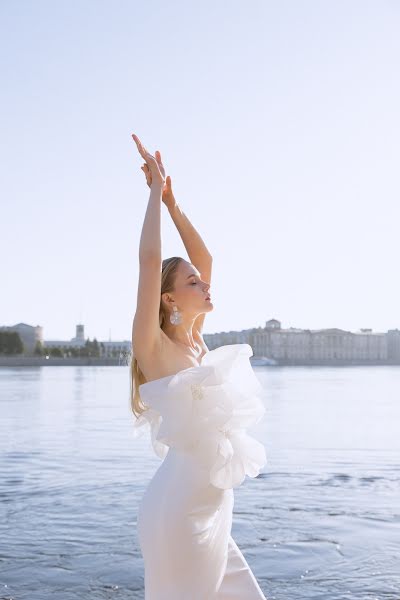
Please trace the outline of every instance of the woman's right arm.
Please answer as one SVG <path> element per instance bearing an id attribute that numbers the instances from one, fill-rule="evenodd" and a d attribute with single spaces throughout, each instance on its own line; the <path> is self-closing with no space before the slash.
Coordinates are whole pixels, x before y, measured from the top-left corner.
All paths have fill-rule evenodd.
<path id="1" fill-rule="evenodd" d="M 135 350 L 135 355 L 144 362 L 160 348 L 161 340 L 161 335 L 159 321 L 159 311 L 161 291 L 161 270 L 162 266 L 161 251 L 161 239 L 160 230 L 161 220 L 162 188 L 154 183 L 151 190 L 141 234 L 139 252 L 139 276 L 137 296 L 137 304 L 132 329 L 132 343 Z"/>
<path id="2" fill-rule="evenodd" d="M 139 358 L 139 362 L 147 362 L 161 347 L 161 332 L 159 322 L 159 313 L 161 290 L 162 251 L 161 246 L 161 216 L 162 194 L 164 183 L 164 177 L 162 165 L 160 170 L 160 166 L 155 158 L 146 151 L 139 140 L 134 138 L 137 144 L 140 153 L 152 170 L 153 176 L 148 204 L 141 233 L 139 249 L 139 275 L 136 310 L 132 327 L 132 343 L 135 355 Z"/>
<path id="3" fill-rule="evenodd" d="M 162 253 L 161 248 L 161 216 L 162 194 L 162 187 L 157 183 L 151 185 L 150 195 L 142 229 L 139 248 L 139 263 L 151 259 L 161 262 Z"/>
<path id="4" fill-rule="evenodd" d="M 151 188 L 149 201 L 144 219 L 139 250 L 139 276 L 136 309 L 132 327 L 132 343 L 135 350 L 135 355 L 145 362 L 150 358 L 160 349 L 161 337 L 159 314 L 160 308 L 161 284 L 161 269 L 162 265 L 161 252 L 161 202 L 162 187 L 154 183 Z"/>

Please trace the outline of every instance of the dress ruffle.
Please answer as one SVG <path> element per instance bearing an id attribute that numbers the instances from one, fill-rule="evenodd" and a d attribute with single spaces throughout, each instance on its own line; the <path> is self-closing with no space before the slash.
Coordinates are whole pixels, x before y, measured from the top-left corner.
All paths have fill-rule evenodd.
<path id="1" fill-rule="evenodd" d="M 247 476 L 256 477 L 267 461 L 264 445 L 245 431 L 260 421 L 266 412 L 261 398 L 262 388 L 248 359 L 253 353 L 250 345 L 245 343 L 221 346 L 204 354 L 201 365 L 182 370 L 174 375 L 162 378 L 140 385 L 139 390 L 142 400 L 148 407 L 134 423 L 135 436 L 149 428 L 154 452 L 162 459 L 166 456 L 169 446 L 196 456 L 201 464 L 209 469 L 209 480 L 215 487 L 227 489 L 239 486 Z"/>

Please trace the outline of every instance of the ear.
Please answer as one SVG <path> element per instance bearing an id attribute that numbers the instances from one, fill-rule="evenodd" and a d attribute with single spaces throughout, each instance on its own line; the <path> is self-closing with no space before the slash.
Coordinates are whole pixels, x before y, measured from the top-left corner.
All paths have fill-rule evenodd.
<path id="1" fill-rule="evenodd" d="M 172 299 L 169 293 L 165 293 L 161 295 L 161 298 L 164 304 L 165 305 L 169 306 L 171 303 Z"/>

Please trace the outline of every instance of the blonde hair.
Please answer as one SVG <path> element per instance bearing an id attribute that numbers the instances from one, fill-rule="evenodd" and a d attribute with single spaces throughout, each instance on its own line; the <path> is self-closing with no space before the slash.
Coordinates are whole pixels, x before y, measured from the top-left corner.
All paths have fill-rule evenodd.
<path id="1" fill-rule="evenodd" d="M 139 385 L 146 382 L 144 375 L 140 369 L 132 348 L 129 364 L 130 364 L 130 403 L 133 414 L 137 417 L 148 408 L 142 401 L 139 392 Z M 176 274 L 179 265 L 184 259 L 180 257 L 170 257 L 162 261 L 161 282 L 161 295 L 174 290 Z M 159 319 L 159 324 L 161 329 L 169 316 L 164 306 L 160 296 Z"/>

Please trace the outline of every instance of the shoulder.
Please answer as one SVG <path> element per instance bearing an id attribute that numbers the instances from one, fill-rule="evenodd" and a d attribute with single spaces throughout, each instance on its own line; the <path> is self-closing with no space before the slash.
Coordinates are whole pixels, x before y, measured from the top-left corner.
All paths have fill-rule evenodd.
<path id="1" fill-rule="evenodd" d="M 146 343 L 140 344 L 137 343 L 134 350 L 136 359 L 139 367 L 145 378 L 152 377 L 156 366 L 162 365 L 163 357 L 166 356 L 168 350 L 167 343 L 168 338 L 160 327 L 153 344 Z"/>

